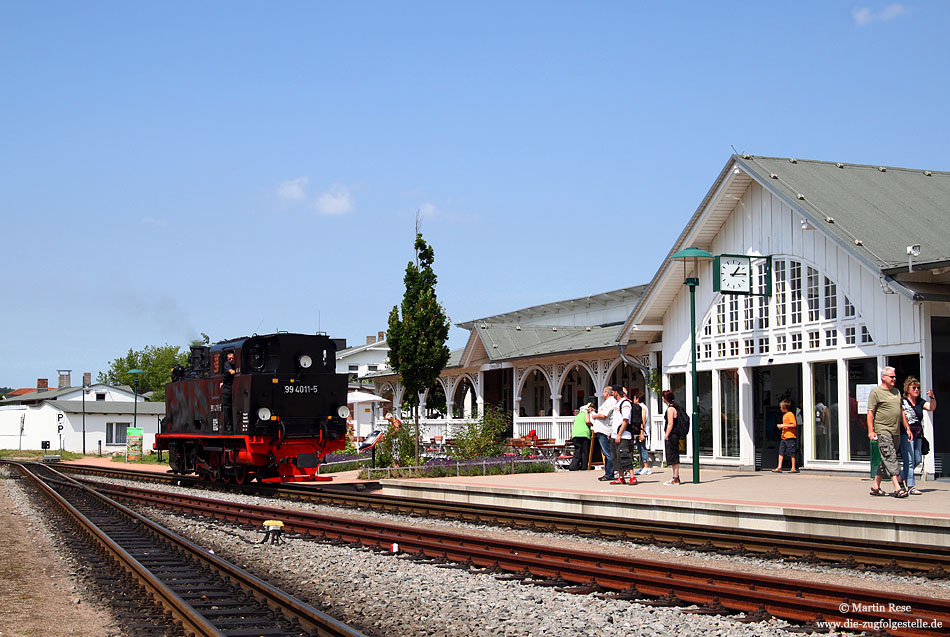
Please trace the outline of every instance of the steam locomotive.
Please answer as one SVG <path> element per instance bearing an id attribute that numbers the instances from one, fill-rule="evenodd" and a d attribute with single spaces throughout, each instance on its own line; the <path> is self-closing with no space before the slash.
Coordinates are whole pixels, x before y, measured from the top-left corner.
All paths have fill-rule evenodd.
<path id="1" fill-rule="evenodd" d="M 161 422 L 154 446 L 155 450 L 168 450 L 171 471 L 180 474 L 196 473 L 203 480 L 243 483 L 255 479 L 264 482 L 300 482 L 317 480 L 317 468 L 326 453 L 342 449 L 345 443 L 348 409 L 346 405 L 347 375 L 335 373 L 335 353 L 345 347 L 345 339 L 332 339 L 324 335 L 276 333 L 235 339 L 208 346 L 192 346 L 188 366 L 176 366 L 166 387 L 166 416 Z M 230 352 L 234 354 L 233 364 L 227 363 Z"/>

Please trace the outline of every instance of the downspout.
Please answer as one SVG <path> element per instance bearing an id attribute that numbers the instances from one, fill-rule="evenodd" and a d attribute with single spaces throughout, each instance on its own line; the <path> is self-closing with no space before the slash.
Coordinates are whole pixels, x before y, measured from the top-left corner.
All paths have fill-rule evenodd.
<path id="1" fill-rule="evenodd" d="M 625 352 L 626 344 L 618 344 L 618 348 L 621 359 L 627 364 L 639 370 L 643 375 L 646 382 L 649 382 L 651 369 L 636 361 L 628 358 Z"/>

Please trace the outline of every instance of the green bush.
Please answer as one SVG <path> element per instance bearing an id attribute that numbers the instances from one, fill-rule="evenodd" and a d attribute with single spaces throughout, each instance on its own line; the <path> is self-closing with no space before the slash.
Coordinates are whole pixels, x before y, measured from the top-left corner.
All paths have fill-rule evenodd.
<path id="1" fill-rule="evenodd" d="M 376 446 L 376 466 L 408 466 L 414 464 L 415 454 L 415 440 L 414 435 L 415 427 L 413 423 L 405 422 L 397 428 L 390 427 L 385 433 L 383 438 Z"/>
<path id="2" fill-rule="evenodd" d="M 507 416 L 499 409 L 489 406 L 477 421 L 467 424 L 454 427 L 449 436 L 454 440 L 449 456 L 457 460 L 465 460 L 480 457 L 491 457 L 500 456 L 505 448 L 504 434 L 508 426 Z"/>

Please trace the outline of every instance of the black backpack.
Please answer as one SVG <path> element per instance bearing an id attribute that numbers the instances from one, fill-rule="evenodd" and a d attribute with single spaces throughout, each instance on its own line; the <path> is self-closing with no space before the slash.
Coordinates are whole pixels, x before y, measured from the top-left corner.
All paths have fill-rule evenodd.
<path id="1" fill-rule="evenodd" d="M 677 413 L 674 425 L 674 432 L 678 437 L 682 438 L 688 435 L 690 427 L 690 419 L 688 414 L 681 406 L 676 409 Z"/>

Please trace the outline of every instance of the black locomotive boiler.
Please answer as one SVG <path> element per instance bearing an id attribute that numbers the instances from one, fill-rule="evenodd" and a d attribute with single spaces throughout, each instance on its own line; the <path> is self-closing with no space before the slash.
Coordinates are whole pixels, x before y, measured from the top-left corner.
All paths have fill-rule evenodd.
<path id="1" fill-rule="evenodd" d="M 255 479 L 264 482 L 293 482 L 317 480 L 317 468 L 326 453 L 344 448 L 348 410 L 346 404 L 347 376 L 335 372 L 335 356 L 338 349 L 345 347 L 345 339 L 332 339 L 324 335 L 277 333 L 241 338 L 192 348 L 188 367 L 176 366 L 166 389 L 166 415 L 156 436 L 154 448 L 168 451 L 171 471 L 180 474 L 196 473 L 202 479 L 243 482 Z M 227 391 L 225 373 L 231 378 L 231 392 Z M 228 353 L 234 353 L 233 363 L 228 363 Z"/>

